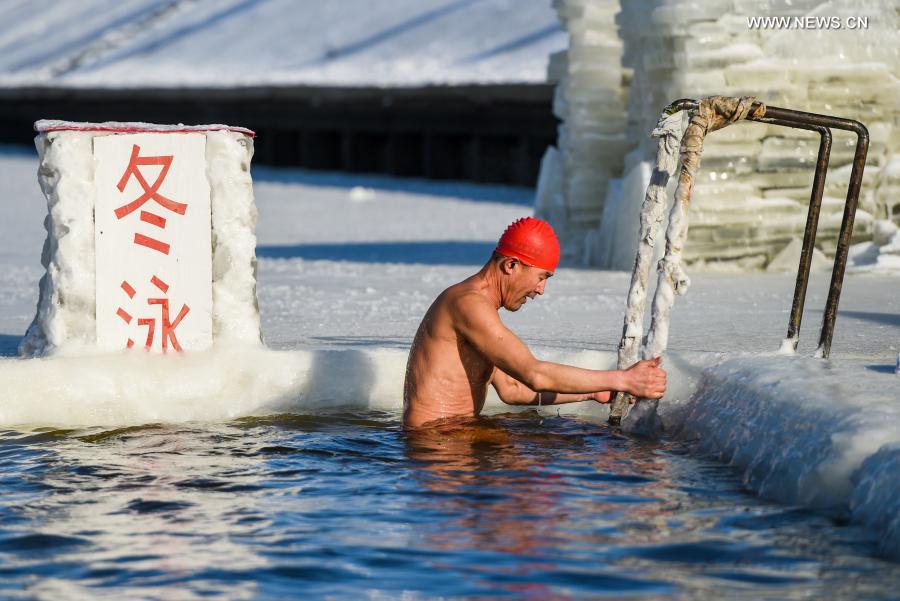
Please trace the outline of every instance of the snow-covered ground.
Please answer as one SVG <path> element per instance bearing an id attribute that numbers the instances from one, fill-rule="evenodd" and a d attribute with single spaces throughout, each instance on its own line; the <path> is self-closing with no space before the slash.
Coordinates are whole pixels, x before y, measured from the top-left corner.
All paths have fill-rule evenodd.
<path id="1" fill-rule="evenodd" d="M 516 82 L 545 82 L 548 55 L 566 47 L 566 37 L 548 0 L 393 0 L 389 2 L 300 0 L 80 0 L 76 3 L 46 0 L 0 2 L 0 22 L 13 25 L 0 30 L 0 87 L 31 85 L 109 87 L 228 87 L 250 85 L 324 85 L 365 86 Z"/>
<path id="2" fill-rule="evenodd" d="M 140 357 L 74 357 L 24 361 L 14 358 L 15 348 L 34 313 L 45 203 L 36 181 L 34 154 L 9 149 L 0 154 L 0 173 L 6 192 L 0 207 L 0 352 L 0 378 L 4 392 L 0 414 L 2 424 L 122 424 L 155 421 L 218 420 L 249 413 L 304 410 L 344 403 L 399 410 L 406 351 L 422 314 L 438 291 L 476 270 L 510 220 L 531 213 L 532 190 L 257 168 L 254 173 L 259 219 L 259 299 L 264 335 L 270 349 L 222 349 L 216 353 L 178 358 Z M 786 503 L 834 507 L 880 531 L 885 552 L 900 558 L 900 476 L 900 376 L 894 374 L 900 338 L 900 298 L 897 278 L 869 272 L 847 275 L 830 361 L 813 359 L 828 282 L 827 274 L 816 274 L 811 283 L 799 353 L 792 358 L 776 355 L 786 329 L 793 287 L 793 275 L 692 273 L 692 288 L 674 307 L 667 359 L 670 390 L 657 415 L 669 434 L 696 441 L 699 451 L 716 455 L 742 469 L 751 488 Z M 562 268 L 551 282 L 544 297 L 503 319 L 544 357 L 599 368 L 613 366 L 630 274 Z M 626 424 L 639 431 L 649 422 L 649 404 Z M 602 419 L 604 408 L 584 405 L 566 409 Z M 492 398 L 490 411 L 503 408 Z"/>

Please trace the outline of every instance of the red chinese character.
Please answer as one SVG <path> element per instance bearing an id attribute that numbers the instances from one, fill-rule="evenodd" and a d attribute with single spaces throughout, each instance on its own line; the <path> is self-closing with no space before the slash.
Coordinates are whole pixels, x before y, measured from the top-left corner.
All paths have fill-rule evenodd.
<path id="1" fill-rule="evenodd" d="M 153 200 L 163 207 L 179 215 L 184 215 L 188 204 L 180 203 L 167 198 L 160 194 L 159 190 L 172 164 L 173 155 L 149 157 L 140 157 L 140 148 L 136 143 L 133 147 L 129 163 L 117 185 L 120 192 L 124 191 L 125 187 L 133 175 L 143 190 L 139 197 L 115 210 L 117 219 L 121 219 L 140 208 L 149 200 Z M 147 247 L 167 255 L 170 248 L 169 244 L 136 232 L 133 243 Z M 144 222 L 164 229 L 166 224 L 166 218 L 141 209 L 140 220 Z M 145 165 L 161 165 L 162 167 L 154 183 L 150 186 L 138 167 Z"/>
<path id="2" fill-rule="evenodd" d="M 163 351 L 167 352 L 170 341 L 174 350 L 181 351 L 182 349 L 175 335 L 175 330 L 180 323 L 190 310 L 189 306 L 184 303 L 174 321 L 170 321 L 169 298 L 148 298 L 146 302 L 150 305 L 159 305 L 161 309 L 161 343 Z M 150 349 L 153 344 L 157 319 L 142 317 L 137 320 L 138 326 L 146 326 L 148 331 L 144 347 Z M 170 286 L 155 275 L 151 279 L 151 283 L 165 294 Z M 132 316 L 124 309 L 119 307 L 116 314 L 127 324 L 131 324 Z M 126 281 L 122 281 L 121 287 L 129 297 L 133 299 L 136 290 Z M 129 338 L 126 343 L 127 348 L 132 348 L 135 343 L 133 339 Z"/>

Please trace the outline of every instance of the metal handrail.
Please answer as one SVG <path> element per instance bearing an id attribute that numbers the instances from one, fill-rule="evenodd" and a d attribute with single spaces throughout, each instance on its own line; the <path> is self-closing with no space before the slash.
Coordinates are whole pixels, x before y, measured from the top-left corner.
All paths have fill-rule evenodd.
<path id="1" fill-rule="evenodd" d="M 855 216 L 857 208 L 869 142 L 869 134 L 865 125 L 855 120 L 766 105 L 764 116 L 758 117 L 751 116 L 762 103 L 753 103 L 746 120 L 818 132 L 820 136 L 820 143 L 801 255 L 787 336 L 795 350 L 799 339 L 800 326 L 807 288 L 812 255 L 832 141 L 831 128 L 854 132 L 857 136 L 857 141 L 838 241 L 829 292 L 825 308 L 817 355 L 825 359 L 829 356 Z M 699 106 L 699 101 L 691 99 L 679 99 L 670 104 L 666 111 L 673 113 L 683 110 L 696 110 Z"/>

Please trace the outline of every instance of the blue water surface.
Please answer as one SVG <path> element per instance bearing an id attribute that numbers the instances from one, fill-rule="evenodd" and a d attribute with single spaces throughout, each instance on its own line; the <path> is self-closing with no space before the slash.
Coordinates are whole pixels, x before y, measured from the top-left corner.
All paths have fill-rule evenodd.
<path id="1" fill-rule="evenodd" d="M 830 515 L 766 503 L 748 494 L 731 468 L 694 457 L 677 443 L 631 439 L 596 423 L 569 417 L 542 417 L 533 412 L 500 415 L 415 434 L 402 431 L 398 412 L 354 411 L 239 419 L 225 424 L 154 425 L 116 430 L 13 430 L 0 433 L 0 598 L 126 599 L 280 599 L 292 597 L 347 599 L 511 598 L 516 599 L 623 598 L 650 599 L 892 599 L 899 595 L 900 568 L 877 558 L 871 535 Z"/>

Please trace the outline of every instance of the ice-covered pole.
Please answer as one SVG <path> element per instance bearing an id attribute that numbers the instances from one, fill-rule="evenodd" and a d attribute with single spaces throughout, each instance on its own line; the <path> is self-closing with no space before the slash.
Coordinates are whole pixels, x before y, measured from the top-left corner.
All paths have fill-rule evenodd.
<path id="1" fill-rule="evenodd" d="M 686 292 L 690 282 L 681 265 L 682 253 L 687 236 L 689 221 L 689 210 L 695 176 L 699 169 L 704 139 L 707 134 L 747 117 L 753 104 L 758 101 L 753 97 L 736 98 L 716 96 L 701 100 L 697 109 L 691 112 L 690 120 L 682 138 L 680 152 L 681 169 L 667 228 L 665 254 L 658 264 L 659 274 L 651 312 L 651 325 L 641 352 L 642 358 L 659 357 L 667 348 L 669 319 L 675 296 Z M 619 424 L 629 405 L 628 395 L 618 394 L 611 408 L 610 423 Z M 637 358 L 624 366 L 621 346 L 625 345 L 625 334 L 620 348 L 619 369 L 625 369 L 635 362 Z M 765 105 L 760 103 L 752 114 L 755 119 L 765 115 Z M 626 317 L 626 333 L 636 337 L 641 330 L 628 332 Z M 640 266 L 640 246 L 634 270 Z M 644 312 L 642 304 L 638 324 Z M 645 215 L 642 211 L 642 229 Z"/>
<path id="2" fill-rule="evenodd" d="M 677 167 L 679 143 L 682 137 L 684 126 L 681 112 L 672 114 L 667 110 L 660 115 L 656 128 L 650 134 L 658 140 L 656 164 L 650 178 L 641 210 L 638 247 L 627 300 L 622 337 L 618 348 L 618 369 L 625 369 L 637 362 L 642 333 L 651 262 L 666 208 L 666 190 L 670 179 Z M 613 402 L 610 414 L 610 423 L 618 423 L 634 397 L 626 393 L 619 392 Z"/>

